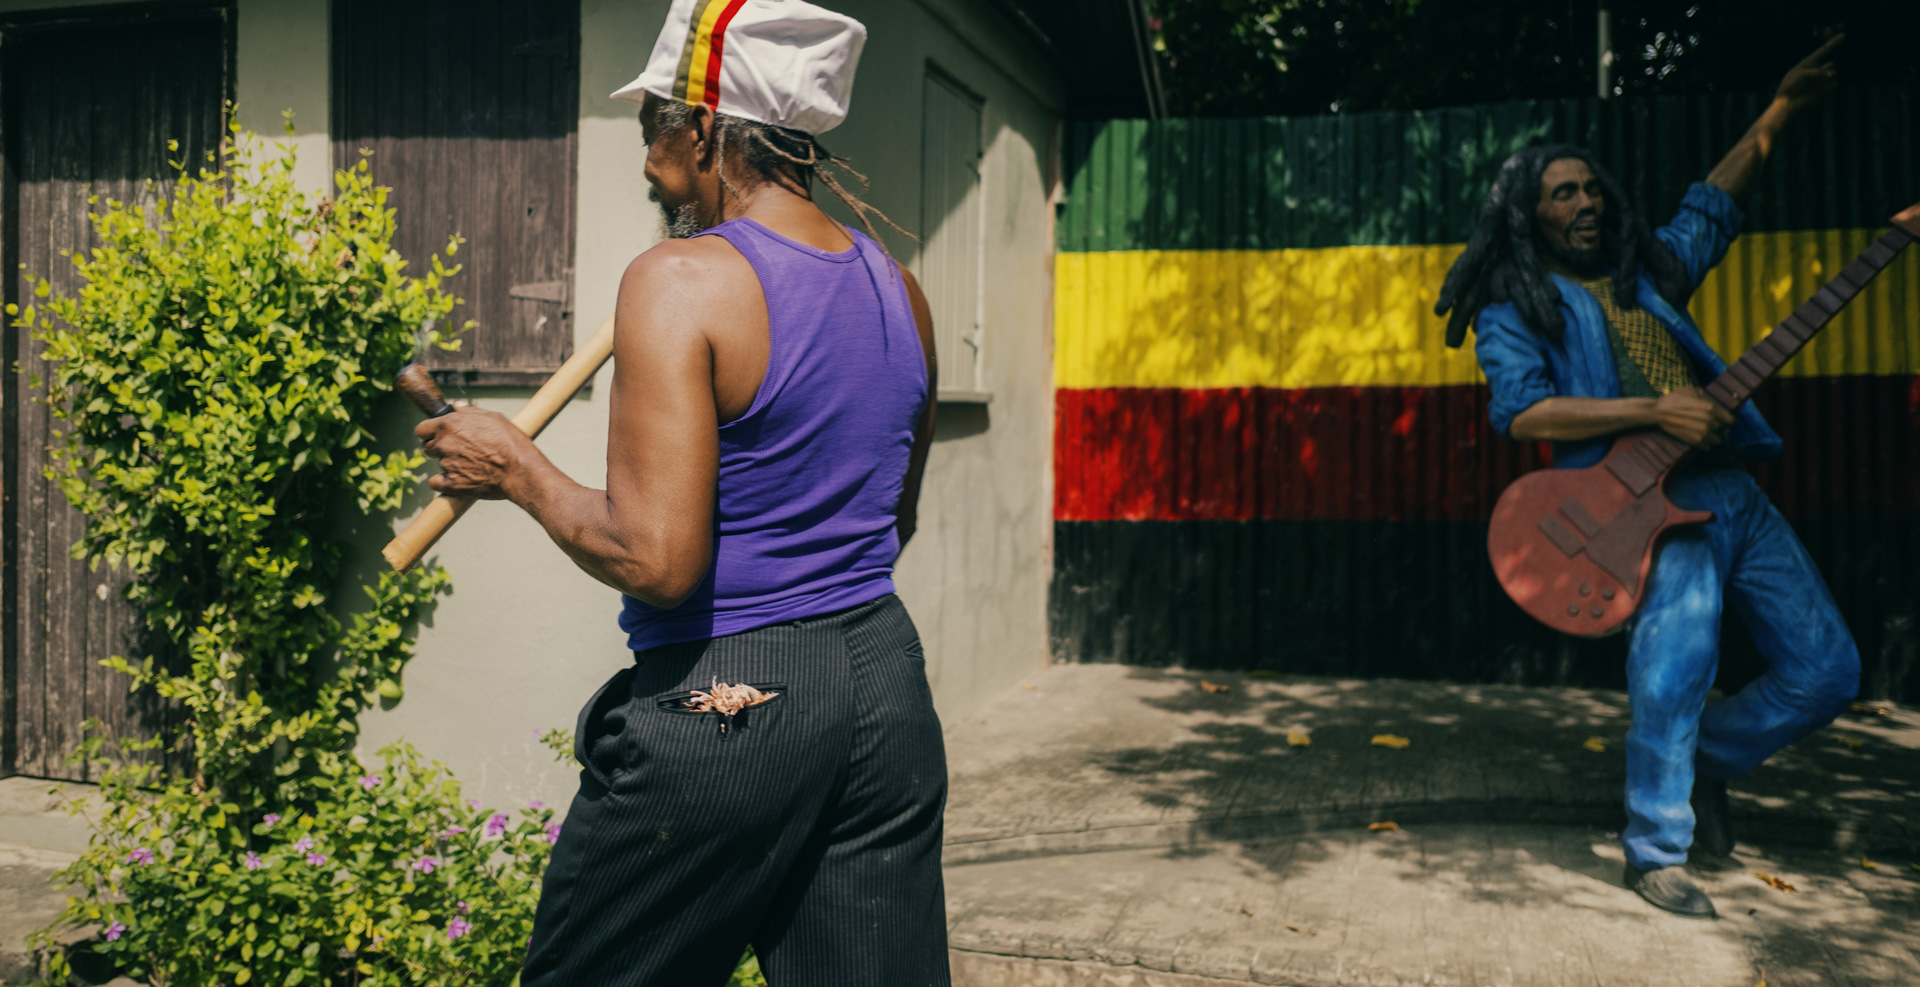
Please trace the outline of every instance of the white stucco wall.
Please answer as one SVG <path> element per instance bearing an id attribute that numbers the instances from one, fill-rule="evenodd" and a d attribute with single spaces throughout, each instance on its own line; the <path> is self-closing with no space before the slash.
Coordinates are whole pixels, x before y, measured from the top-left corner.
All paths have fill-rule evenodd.
<path id="1" fill-rule="evenodd" d="M 1043 57 L 984 0 L 824 0 L 867 23 L 870 31 L 849 120 L 828 143 L 873 179 L 870 200 L 911 229 L 919 225 L 922 79 L 930 62 L 985 98 L 985 315 L 982 380 L 991 404 L 943 406 L 922 500 L 920 533 L 901 559 L 897 582 L 925 640 L 937 705 L 949 723 L 1047 661 L 1045 613 L 1051 527 L 1050 175 L 1059 82 Z M 532 740 L 539 730 L 572 725 L 577 710 L 600 683 L 631 660 L 616 624 L 620 596 L 579 572 L 530 519 L 509 504 L 479 504 L 436 548 L 456 587 L 422 628 L 401 704 L 364 719 L 363 751 L 402 737 L 453 769 L 471 793 L 495 803 L 535 798 L 565 804 L 574 776 Z M 631 258 L 658 241 L 660 225 L 640 171 L 644 149 L 631 106 L 605 96 L 637 74 L 664 18 L 666 0 L 583 0 L 575 329 L 581 342 L 612 312 L 619 276 Z M 317 190 L 329 185 L 327 0 L 238 0 L 236 33 L 236 97 L 245 126 L 283 140 L 281 110 L 294 110 L 301 184 Z M 541 436 L 542 449 L 583 484 L 604 482 L 606 424 L 605 387 L 610 369 Z M 414 414 L 399 406 L 376 430 L 394 442 L 408 440 Z M 491 391 L 472 395 L 481 406 L 512 414 L 527 392 Z M 0 0 L 0 11 L 68 6 L 58 0 Z M 383 532 L 358 535 L 371 569 Z M 896 239 L 889 244 L 902 261 L 914 262 L 914 244 Z"/>

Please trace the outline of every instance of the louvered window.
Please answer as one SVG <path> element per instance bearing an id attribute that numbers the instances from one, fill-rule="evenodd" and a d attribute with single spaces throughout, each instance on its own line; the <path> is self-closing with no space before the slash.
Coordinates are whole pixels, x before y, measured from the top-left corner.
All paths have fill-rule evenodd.
<path id="1" fill-rule="evenodd" d="M 450 285 L 464 303 L 452 313 L 452 323 L 477 322 L 458 352 L 430 354 L 429 366 L 468 385 L 525 385 L 539 382 L 571 353 L 575 159 L 578 106 L 579 0 L 332 0 L 333 135 L 336 166 L 358 162 L 362 148 L 371 150 L 374 181 L 391 189 L 400 229 L 395 245 L 418 271 L 455 231 L 467 239 L 455 259 L 464 269 Z"/>

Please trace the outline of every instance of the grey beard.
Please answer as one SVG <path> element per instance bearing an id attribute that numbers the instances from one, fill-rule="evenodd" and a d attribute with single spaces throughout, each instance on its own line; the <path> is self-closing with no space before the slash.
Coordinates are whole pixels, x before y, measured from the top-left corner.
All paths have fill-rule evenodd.
<path id="1" fill-rule="evenodd" d="M 690 203 L 676 208 L 661 207 L 666 236 L 673 239 L 688 238 L 705 231 L 708 227 L 700 222 L 693 204 Z"/>
<path id="2" fill-rule="evenodd" d="M 691 237 L 705 231 L 708 227 L 700 223 L 693 203 L 684 204 L 678 207 L 669 207 L 662 203 L 657 188 L 649 188 L 647 198 L 660 207 L 665 234 L 668 238 L 679 239 Z"/>

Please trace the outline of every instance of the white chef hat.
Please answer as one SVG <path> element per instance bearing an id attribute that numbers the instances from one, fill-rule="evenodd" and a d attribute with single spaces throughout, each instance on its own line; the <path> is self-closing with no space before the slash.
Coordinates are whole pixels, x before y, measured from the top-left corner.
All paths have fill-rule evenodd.
<path id="1" fill-rule="evenodd" d="M 704 104 L 721 113 L 813 134 L 825 133 L 841 123 L 848 112 L 853 78 L 867 29 L 857 20 L 800 0 L 674 0 L 643 74 L 611 96 L 641 103 L 646 92 L 692 105 Z"/>

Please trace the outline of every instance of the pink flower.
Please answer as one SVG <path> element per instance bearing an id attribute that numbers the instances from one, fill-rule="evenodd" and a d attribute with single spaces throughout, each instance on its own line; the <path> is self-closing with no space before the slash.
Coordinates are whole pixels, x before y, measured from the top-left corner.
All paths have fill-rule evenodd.
<path id="1" fill-rule="evenodd" d="M 481 803 L 477 800 L 467 800 L 465 804 L 469 809 L 471 811 L 478 811 L 481 807 Z"/>
<path id="2" fill-rule="evenodd" d="M 439 867 L 439 861 L 432 857 L 421 857 L 414 862 L 412 866 L 413 870 L 420 871 L 424 873 L 431 874 L 438 865 Z"/>
<path id="3" fill-rule="evenodd" d="M 105 931 L 105 937 L 107 941 L 117 941 L 127 929 L 127 926 L 115 920 Z"/>
<path id="4" fill-rule="evenodd" d="M 356 780 L 360 783 L 365 790 L 371 790 L 377 787 L 381 784 L 381 777 L 378 775 L 363 775 Z"/>
<path id="5" fill-rule="evenodd" d="M 508 822 L 508 817 L 503 813 L 495 813 L 489 820 L 485 828 L 485 834 L 489 837 L 501 836 L 505 832 Z"/>
<path id="6" fill-rule="evenodd" d="M 550 844 L 556 844 L 560 836 L 561 828 L 561 824 L 556 822 L 551 824 L 547 827 L 546 834 Z"/>
<path id="7" fill-rule="evenodd" d="M 470 913 L 470 907 L 468 903 L 464 901 L 458 901 L 456 904 L 456 911 L 461 915 L 465 915 Z"/>
<path id="8" fill-rule="evenodd" d="M 450 921 L 447 931 L 449 941 L 456 940 L 470 931 L 472 927 L 470 923 L 457 917 Z"/>
<path id="9" fill-rule="evenodd" d="M 308 853 L 306 856 L 306 863 L 317 866 L 326 862 L 328 858 L 324 855 L 319 853 Z"/>
<path id="10" fill-rule="evenodd" d="M 283 818 L 278 814 L 273 813 L 269 813 L 263 816 L 263 824 L 270 828 Z"/>
<path id="11" fill-rule="evenodd" d="M 140 846 L 127 855 L 126 862 L 144 865 L 152 864 L 155 858 L 150 849 Z"/>
<path id="12" fill-rule="evenodd" d="M 244 867 L 250 871 L 255 871 L 262 868 L 263 864 L 261 859 L 255 852 L 248 852 L 244 861 Z"/>
<path id="13" fill-rule="evenodd" d="M 533 800 L 528 803 L 529 808 L 537 810 L 546 808 L 546 802 L 539 800 Z"/>
<path id="14" fill-rule="evenodd" d="M 292 845 L 294 850 L 303 851 L 311 850 L 314 844 L 311 837 L 303 837 Z"/>
<path id="15" fill-rule="evenodd" d="M 467 831 L 466 827 L 458 825 L 453 825 L 448 827 L 444 835 L 443 839 L 450 839 L 457 835 Z"/>

